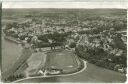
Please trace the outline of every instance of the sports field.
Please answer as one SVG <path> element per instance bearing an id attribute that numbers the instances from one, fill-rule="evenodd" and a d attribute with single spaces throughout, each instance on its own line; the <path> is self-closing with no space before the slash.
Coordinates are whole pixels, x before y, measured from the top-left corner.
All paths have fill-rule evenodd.
<path id="1" fill-rule="evenodd" d="M 70 72 L 70 70 L 73 71 L 71 70 L 77 69 L 80 65 L 78 57 L 76 57 L 76 55 L 70 51 L 64 50 L 54 50 L 56 51 L 47 52 L 47 57 L 45 65 L 46 64 L 45 66 L 48 68 L 55 67 L 53 68 L 62 69 L 64 71 Z"/>
<path id="2" fill-rule="evenodd" d="M 27 83 L 36 83 L 51 82 L 58 83 L 62 82 L 66 82 L 70 83 L 68 82 L 77 83 L 124 83 L 126 80 L 126 76 L 123 74 L 109 70 L 99 67 L 89 63 L 87 63 L 87 68 L 83 71 L 80 73 L 74 75 L 60 76 L 51 77 L 41 78 L 43 77 L 39 78 L 34 78 L 30 79 L 32 78 L 25 80 L 20 81 L 18 82 Z"/>
<path id="3" fill-rule="evenodd" d="M 99 67 L 96 66 L 92 64 L 88 63 L 87 64 L 87 68 L 83 71 L 77 74 L 64 76 L 56 76 L 52 77 L 38 78 L 29 79 L 19 82 L 37 82 L 35 83 L 44 82 L 82 82 L 86 83 L 91 82 L 103 83 L 118 82 L 125 82 L 126 80 L 126 76 L 123 74 L 109 70 Z M 62 69 L 66 71 L 69 71 L 74 69 L 78 67 L 79 62 L 77 61 L 77 57 L 71 52 L 70 51 L 62 50 L 63 51 L 55 52 L 48 52 L 47 55 L 46 64 L 45 66 L 49 67 L 54 66 L 58 68 Z M 9 68 L 11 68 L 13 63 L 16 62 L 17 58 L 21 55 L 19 55 L 21 52 L 20 47 L 15 44 L 11 43 L 11 45 L 10 46 L 10 42 L 6 41 L 3 40 L 2 51 L 2 69 L 3 71 Z M 45 57 L 46 56 L 41 53 L 35 53 L 27 60 L 29 67 L 34 68 L 35 68 L 39 67 L 40 63 L 45 64 L 45 61 L 43 57 Z M 16 51 L 18 52 L 13 52 Z M 7 50 L 9 51 L 6 51 Z"/>

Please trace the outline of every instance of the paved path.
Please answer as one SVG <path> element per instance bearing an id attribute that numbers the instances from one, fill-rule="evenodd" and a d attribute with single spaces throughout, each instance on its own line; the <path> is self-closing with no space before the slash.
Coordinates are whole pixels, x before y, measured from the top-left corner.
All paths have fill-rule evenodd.
<path id="1" fill-rule="evenodd" d="M 84 66 L 80 71 L 74 73 L 66 74 L 53 75 L 48 75 L 42 76 L 30 77 L 29 77 L 22 79 L 14 81 L 14 83 L 20 82 L 24 81 L 23 82 L 27 80 L 37 79 L 40 78 L 38 79 L 43 78 L 41 79 L 45 78 L 58 77 L 70 76 L 81 73 L 82 72 L 87 68 L 86 61 L 83 60 Z"/>
<path id="2" fill-rule="evenodd" d="M 84 68 L 81 70 L 77 72 L 69 74 L 65 74 L 55 75 L 57 76 L 53 75 L 40 76 L 36 77 L 30 77 L 16 81 L 14 82 L 20 82 L 24 83 L 26 82 L 30 83 L 34 82 L 35 83 L 50 82 L 57 82 L 55 83 L 62 82 L 76 82 L 91 83 L 122 83 L 126 81 L 126 77 L 125 74 L 120 73 L 110 70 L 93 65 L 95 64 L 87 63 L 85 60 L 84 62 Z M 57 67 L 60 67 L 65 68 L 63 67 L 64 66 L 71 63 L 69 61 L 69 63 L 65 60 L 66 61 L 59 60 L 59 58 L 53 57 L 51 61 L 51 64 L 52 62 L 54 63 L 49 65 L 47 66 L 52 66 L 58 64 L 58 62 L 61 62 Z M 51 55 L 49 52 L 50 56 L 49 57 L 54 55 L 54 54 L 57 56 L 59 56 L 55 54 L 57 54 L 59 53 L 52 53 Z M 57 64 L 56 61 L 54 62 L 52 61 L 55 60 L 56 59 L 60 61 L 57 61 Z M 66 62 L 66 64 L 63 65 L 63 63 L 64 62 Z M 65 57 L 61 54 L 60 57 L 61 59 L 61 56 Z M 62 66 L 61 67 L 61 63 L 62 63 L 63 66 Z M 63 57 L 62 59 L 64 59 Z M 68 55 L 67 56 L 68 58 Z"/>
<path id="3" fill-rule="evenodd" d="M 20 80 L 15 82 L 28 83 L 42 83 L 47 82 L 58 83 L 62 83 L 66 82 L 71 83 L 69 82 L 74 83 L 124 83 L 126 80 L 126 76 L 123 74 L 113 71 L 102 68 L 99 67 L 89 63 L 86 63 L 86 68 L 85 68 L 80 71 L 70 75 L 61 76 L 57 76 L 51 77 L 53 76 L 49 77 L 38 77 L 28 78 L 24 80 Z"/>
<path id="4" fill-rule="evenodd" d="M 37 74 L 41 69 L 43 72 L 44 68 L 46 71 L 49 67 L 51 70 L 54 66 L 54 68 L 63 70 L 63 74 L 66 73 L 73 73 L 80 70 L 77 69 L 81 67 L 81 68 L 84 66 L 81 66 L 81 63 L 79 59 L 75 54 L 70 51 L 64 50 L 60 50 L 60 49 L 58 50 L 50 50 L 46 52 L 41 52 L 33 53 L 31 57 L 27 60 L 28 67 L 25 71 L 27 75 L 27 77 L 29 77 L 33 75 L 39 75 Z"/>
<path id="5" fill-rule="evenodd" d="M 86 70 L 85 68 L 78 72 L 70 74 L 62 75 L 53 76 L 41 77 L 27 78 L 26 80 L 22 80 L 18 82 L 37 82 L 35 83 L 44 82 L 87 82 L 85 83 L 90 82 L 94 82 L 94 83 L 96 82 L 101 83 L 106 82 L 104 83 L 113 82 L 125 82 L 126 78 L 127 77 L 123 74 L 109 70 L 95 66 L 95 65 L 88 63 L 87 62 L 87 66 Z M 58 53 L 52 53 L 51 51 L 51 54 L 48 54 L 49 58 L 50 61 L 46 61 L 48 62 L 48 67 L 57 65 L 58 68 L 63 68 L 61 69 L 70 70 L 68 69 L 63 67 L 70 65 L 74 66 L 75 68 L 77 65 L 77 61 L 73 62 L 75 61 L 72 59 L 76 59 L 70 54 L 70 52 L 61 51 L 62 54 L 61 54 L 57 52 Z M 33 64 L 37 64 L 39 68 L 40 63 L 44 64 L 41 62 L 44 61 L 42 57 L 42 53 L 37 53 L 32 55 L 32 58 L 31 56 L 29 60 L 29 55 L 30 57 L 31 53 L 26 53 L 26 54 L 24 53 L 25 52 L 30 52 L 28 51 L 30 50 L 23 50 L 24 55 L 22 56 L 20 60 L 24 59 L 24 57 L 27 58 L 28 63 L 31 67 L 32 68 L 37 68 L 37 66 Z M 35 60 L 35 55 L 36 56 L 39 56 L 37 57 L 36 58 Z M 10 70 L 11 72 L 15 70 Z M 10 74 L 9 72 L 5 74 Z M 8 58 L 5 60 L 4 61 L 8 60 Z M 41 61 L 36 61 L 36 60 L 40 60 Z M 10 49 L 11 51 L 11 46 Z M 75 65 L 73 64 L 76 63 Z M 17 64 L 16 66 L 18 66 Z M 70 69 L 72 69 L 71 67 Z M 65 53 L 67 54 L 64 54 Z M 9 64 L 8 65 L 9 67 Z M 86 68 L 86 65 L 85 66 Z"/>

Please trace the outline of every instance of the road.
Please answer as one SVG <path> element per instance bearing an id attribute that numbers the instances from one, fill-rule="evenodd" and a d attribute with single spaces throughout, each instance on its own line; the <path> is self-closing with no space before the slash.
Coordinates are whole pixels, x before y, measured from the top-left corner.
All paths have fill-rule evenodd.
<path id="1" fill-rule="evenodd" d="M 29 49 L 22 48 L 22 47 L 15 43 L 12 42 L 14 41 L 11 41 L 3 39 L 3 48 L 2 57 L 3 55 L 2 71 L 3 79 L 4 79 L 14 74 L 18 69 L 18 67 L 19 67 L 25 63 L 25 61 L 28 65 L 27 69 L 23 70 L 25 69 L 20 68 L 21 70 L 19 71 L 25 70 L 22 72 L 24 72 L 29 75 L 33 74 L 34 72 L 38 72 L 38 70 L 41 70 L 44 66 L 45 68 L 46 69 L 50 68 L 49 69 L 54 67 L 54 68 L 63 70 L 63 73 L 72 73 L 76 71 L 78 67 L 79 69 L 80 67 L 80 65 L 79 58 L 70 51 L 64 50 L 60 50 L 60 48 L 58 52 L 58 50 L 50 50 L 46 53 L 42 52 L 33 53 L 32 55 L 32 51 Z M 22 67 L 24 68 L 23 65 Z M 11 63 L 11 67 L 10 65 Z"/>
<path id="2" fill-rule="evenodd" d="M 62 83 L 66 82 L 71 83 L 69 82 L 74 83 L 124 83 L 126 80 L 126 76 L 123 74 L 113 71 L 102 68 L 89 63 L 87 63 L 87 65 L 86 69 L 82 70 L 82 72 L 75 74 L 71 75 L 59 76 L 43 77 L 28 78 L 28 79 L 17 81 L 19 83 L 38 83 L 47 82 L 51 83 L 49 82 L 58 83 Z"/>
<path id="3" fill-rule="evenodd" d="M 58 75 L 60 76 L 50 76 L 46 77 L 30 78 L 25 80 L 17 81 L 20 82 L 24 83 L 27 82 L 32 82 L 36 83 L 47 82 L 76 82 L 93 83 L 91 82 L 98 83 L 112 83 L 125 82 L 126 78 L 125 74 L 123 74 L 113 71 L 102 68 L 89 63 L 87 63 L 86 66 L 87 66 L 86 69 L 85 69 L 81 71 L 80 69 L 80 73 L 75 72 L 73 72 L 78 74 L 75 74 L 70 75 L 66 74 L 65 76 Z M 73 61 L 79 58 L 76 57 L 70 52 L 63 50 L 65 51 L 53 52 L 49 52 L 45 54 L 39 53 L 35 53 L 29 58 L 28 58 L 27 62 L 29 66 L 29 70 L 36 69 L 39 67 L 44 66 L 50 67 L 52 66 L 56 66 L 58 68 L 64 69 L 64 71 L 71 71 L 77 68 L 79 63 L 77 62 L 79 61 Z M 14 51 L 19 50 L 19 52 L 13 52 L 13 53 L 14 55 L 10 55 L 12 54 L 12 52 L 11 52 L 6 54 L 2 54 L 2 57 L 6 56 L 6 59 L 2 59 L 2 71 L 4 71 L 8 66 L 11 67 L 9 63 L 8 61 L 10 57 L 13 60 L 10 63 L 13 63 L 19 55 L 17 57 L 17 53 L 21 53 L 22 54 L 19 47 L 13 47 L 14 45 L 9 43 L 10 44 L 8 44 L 10 48 L 9 48 L 4 45 L 2 49 L 3 49 L 2 52 L 7 49 L 11 50 L 11 49 L 11 48 L 15 48 L 14 49 Z M 45 64 L 43 65 L 39 66 L 41 65 L 39 64 Z M 28 51 L 23 51 L 26 52 L 30 52 Z M 48 58 L 48 59 L 45 58 L 49 57 Z M 29 54 L 30 56 L 30 53 Z M 6 68 L 3 68 L 4 67 Z"/>
<path id="4" fill-rule="evenodd" d="M 57 49 L 59 50 L 49 50 L 46 52 L 41 52 L 33 53 L 31 57 L 27 60 L 27 63 L 29 66 L 25 71 L 27 75 L 27 77 L 39 76 L 39 73 L 39 72 L 44 70 L 48 72 L 54 69 L 62 70 L 62 73 L 58 73 L 61 74 L 65 74 L 74 73 L 80 70 L 85 66 L 81 65 L 83 64 L 81 60 L 74 54 L 70 51 L 65 50 L 61 49 Z M 40 76 L 41 76 L 45 75 L 43 74 L 41 75 Z M 48 75 L 52 75 L 54 74 L 50 74 Z"/>

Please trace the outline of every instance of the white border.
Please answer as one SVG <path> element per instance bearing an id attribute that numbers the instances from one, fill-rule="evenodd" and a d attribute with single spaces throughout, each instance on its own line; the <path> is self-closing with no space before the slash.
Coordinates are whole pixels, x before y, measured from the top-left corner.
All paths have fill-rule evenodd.
<path id="1" fill-rule="evenodd" d="M 6 0 L 6 1 L 5 3 L 4 1 L 2 4 L 2 8 L 91 8 L 89 9 L 98 8 L 120 8 L 127 9 L 128 7 L 127 1 L 125 2 L 103 2 L 105 1 L 101 2 L 93 2 L 92 0 L 89 2 L 90 1 L 86 2 L 41 2 L 38 0 L 36 1 L 38 2 L 29 2 L 31 1 L 27 2 L 26 1 L 24 2 L 19 1 L 21 2 L 11 2 L 12 1 L 10 0 L 9 0 L 8 1 L 10 1 L 10 2 L 8 2 Z M 124 82 L 127 84 L 128 84 L 128 81 Z M 127 19 L 127 25 L 128 23 L 128 17 Z M 42 83 L 45 84 L 49 84 L 47 83 Z M 116 83 L 119 84 L 123 84 L 121 83 Z M 127 14 L 128 16 L 128 12 L 127 10 Z M 128 24 L 127 27 L 128 29 Z M 127 41 L 128 43 L 128 38 Z M 128 73 L 128 68 L 127 71 Z M 65 83 L 60 83 L 63 84 Z M 81 83 L 76 83 L 79 84 Z M 93 83 L 88 83 L 91 84 Z M 128 33 L 128 30 L 127 31 Z M 128 45 L 127 46 L 128 48 Z M 127 65 L 128 67 L 128 64 Z M 128 74 L 127 75 L 128 77 Z"/>
<path id="2" fill-rule="evenodd" d="M 126 9 L 127 7 L 127 3 L 125 2 L 92 2 L 94 3 L 90 2 L 29 2 L 25 1 L 27 2 L 3 2 L 2 4 L 2 8 L 121 8 Z"/>

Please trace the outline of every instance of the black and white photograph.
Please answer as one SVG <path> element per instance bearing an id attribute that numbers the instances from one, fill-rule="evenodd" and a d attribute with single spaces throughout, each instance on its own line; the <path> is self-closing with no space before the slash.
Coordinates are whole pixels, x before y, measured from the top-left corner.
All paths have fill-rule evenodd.
<path id="1" fill-rule="evenodd" d="M 121 2 L 121 0 L 117 0 L 118 2 L 84 2 L 81 0 L 78 2 L 74 0 L 74 2 L 66 0 L 66 2 L 50 2 L 50 0 L 46 1 L 47 0 L 37 2 L 31 1 L 33 2 L 17 1 L 6 0 L 1 3 L 2 7 L 0 12 L 1 16 L 1 81 L 5 83 L 126 83 L 127 75 L 126 77 L 127 71 L 127 9 L 124 4 L 128 2 Z"/>

